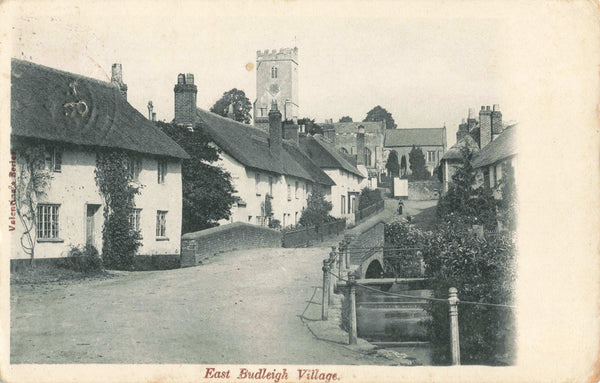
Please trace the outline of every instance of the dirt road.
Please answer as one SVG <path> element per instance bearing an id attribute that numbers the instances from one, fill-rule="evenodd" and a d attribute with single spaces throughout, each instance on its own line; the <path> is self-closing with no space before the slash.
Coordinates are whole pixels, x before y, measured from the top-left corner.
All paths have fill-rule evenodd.
<path id="1" fill-rule="evenodd" d="M 329 248 L 263 249 L 240 251 L 217 256 L 210 263 L 197 267 L 165 271 L 121 273 L 111 279 L 73 282 L 67 284 L 11 285 L 11 363 L 178 363 L 299 364 L 393 364 L 388 360 L 351 349 L 336 341 L 318 340 L 305 324 L 320 320 L 320 305 L 307 303 L 321 282 L 321 262 L 327 255 Z M 313 301 L 319 302 L 319 289 Z M 303 313 L 306 319 L 298 317 Z"/>

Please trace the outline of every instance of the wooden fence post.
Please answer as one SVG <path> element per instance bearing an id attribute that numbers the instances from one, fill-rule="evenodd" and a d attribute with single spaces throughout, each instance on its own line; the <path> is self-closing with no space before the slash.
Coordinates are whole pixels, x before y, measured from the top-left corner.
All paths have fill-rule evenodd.
<path id="1" fill-rule="evenodd" d="M 335 291 L 335 286 L 336 282 L 333 275 L 330 274 L 329 277 L 329 286 L 328 303 L 330 307 L 333 303 L 333 301 L 332 297 Z M 332 245 L 332 251 L 330 252 L 329 265 L 330 271 L 334 274 L 335 261 L 336 253 L 336 247 Z"/>
<path id="2" fill-rule="evenodd" d="M 350 309 L 350 319 L 349 340 L 349 344 L 352 345 L 357 344 L 357 328 L 356 305 L 356 284 L 355 277 L 352 273 L 349 277 L 349 287 Z"/>
<path id="3" fill-rule="evenodd" d="M 452 361 L 452 365 L 460 365 L 460 348 L 459 337 L 458 316 L 458 312 L 457 307 L 459 300 L 457 296 L 457 289 L 453 287 L 449 287 L 449 296 L 448 300 L 449 306 L 450 332 L 451 351 Z"/>
<path id="4" fill-rule="evenodd" d="M 349 270 L 350 266 L 350 262 L 349 249 L 350 241 L 346 239 L 344 248 L 345 262 L 345 266 L 346 270 Z"/>
<path id="5" fill-rule="evenodd" d="M 338 248 L 338 281 L 340 281 L 342 276 L 342 269 L 344 258 L 344 252 L 343 254 L 344 249 L 344 245 L 343 241 L 339 243 Z"/>
<path id="6" fill-rule="evenodd" d="M 329 276 L 329 263 L 326 258 L 323 262 L 323 268 L 322 266 L 323 274 L 322 299 L 322 320 L 324 321 L 328 319 L 328 308 L 329 304 L 328 303 L 329 281 L 328 282 Z"/>

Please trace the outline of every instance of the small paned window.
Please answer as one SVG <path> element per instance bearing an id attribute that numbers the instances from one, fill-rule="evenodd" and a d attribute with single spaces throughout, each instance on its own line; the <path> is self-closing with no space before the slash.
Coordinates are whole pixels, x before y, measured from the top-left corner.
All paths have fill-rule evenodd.
<path id="1" fill-rule="evenodd" d="M 62 162 L 62 150 L 56 147 L 52 147 L 47 149 L 45 155 L 46 168 L 51 171 L 56 172 L 61 172 Z"/>
<path id="2" fill-rule="evenodd" d="M 278 76 L 278 68 L 276 67 L 272 67 L 271 70 L 271 78 L 276 79 Z"/>
<path id="3" fill-rule="evenodd" d="M 298 199 L 299 198 L 298 193 L 299 187 L 299 183 L 297 180 L 295 183 L 295 192 L 294 194 L 296 199 Z"/>
<path id="4" fill-rule="evenodd" d="M 59 239 L 59 205 L 55 204 L 38 204 L 37 209 L 37 239 Z"/>
<path id="5" fill-rule="evenodd" d="M 131 178 L 134 182 L 139 180 L 139 176 L 141 172 L 142 162 L 140 157 L 134 156 L 130 156 L 128 160 L 128 168 L 129 174 Z"/>
<path id="6" fill-rule="evenodd" d="M 158 184 L 164 184 L 165 182 L 165 178 L 167 171 L 167 161 L 165 160 L 158 160 L 158 179 L 157 177 Z"/>
<path id="7" fill-rule="evenodd" d="M 166 237 L 166 219 L 167 211 L 159 211 L 161 210 L 157 211 L 156 222 L 156 237 Z"/>
<path id="8" fill-rule="evenodd" d="M 256 173 L 255 176 L 255 191 L 256 195 L 260 195 L 260 186 L 259 188 L 260 182 L 260 173 Z"/>
<path id="9" fill-rule="evenodd" d="M 141 229 L 141 224 L 140 226 L 141 218 L 141 210 L 143 209 L 134 208 L 130 214 L 129 219 L 130 225 L 132 229 L 134 231 L 139 233 Z"/>

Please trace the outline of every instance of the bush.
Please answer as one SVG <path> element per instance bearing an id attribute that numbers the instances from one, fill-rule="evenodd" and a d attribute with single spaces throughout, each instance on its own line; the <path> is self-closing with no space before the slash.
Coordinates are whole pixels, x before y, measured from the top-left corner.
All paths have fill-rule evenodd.
<path id="1" fill-rule="evenodd" d="M 314 187 L 313 190 L 308 199 L 306 208 L 303 211 L 298 224 L 305 226 L 314 226 L 318 227 L 330 220 L 329 212 L 331 211 L 332 207 L 331 202 L 325 200 L 322 190 L 318 187 Z"/>
<path id="2" fill-rule="evenodd" d="M 67 257 L 61 262 L 60 266 L 77 272 L 81 272 L 87 274 L 94 274 L 103 271 L 103 262 L 96 248 L 90 245 L 85 245 L 87 246 L 71 247 Z"/>
<path id="3" fill-rule="evenodd" d="M 362 210 L 370 206 L 374 205 L 383 200 L 380 190 L 374 190 L 366 187 L 361 190 L 360 196 L 359 194 L 358 210 Z"/>
<path id="4" fill-rule="evenodd" d="M 502 304 L 511 304 L 513 299 L 512 292 L 515 279 L 514 260 L 514 245 L 509 235 L 487 239 L 478 238 L 475 234 L 457 230 L 455 226 L 447 225 L 434 232 L 426 235 L 423 250 L 425 265 L 425 274 L 428 278 L 435 297 L 447 299 L 449 287 L 457 287 L 459 299 L 463 301 Z M 461 356 L 461 364 L 505 364 L 514 357 L 513 349 L 515 332 L 512 311 L 508 308 L 459 304 L 459 325 Z M 428 309 L 432 319 L 427 324 L 433 347 L 433 359 L 436 364 L 450 364 L 448 305 L 434 302 Z"/>
<path id="5" fill-rule="evenodd" d="M 427 234 L 405 222 L 397 221 L 385 226 L 385 245 L 393 249 L 384 250 L 385 271 L 392 277 L 422 277 L 421 265 L 422 259 L 422 254 L 420 250 L 425 244 Z"/>

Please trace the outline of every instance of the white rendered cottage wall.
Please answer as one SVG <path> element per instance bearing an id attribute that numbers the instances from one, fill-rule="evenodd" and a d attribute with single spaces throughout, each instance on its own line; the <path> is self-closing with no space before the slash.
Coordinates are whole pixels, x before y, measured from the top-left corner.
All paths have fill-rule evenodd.
<path id="1" fill-rule="evenodd" d="M 35 259 L 65 257 L 71 246 L 85 245 L 88 204 L 98 208 L 93 215 L 94 227 L 93 243 L 100 253 L 102 249 L 102 231 L 104 202 L 98 191 L 95 180 L 96 157 L 95 153 L 75 150 L 63 150 L 61 172 L 51 172 L 53 177 L 44 197 L 39 200 L 39 204 L 58 204 L 59 223 L 58 238 L 50 240 L 37 239 L 35 250 Z M 135 196 L 136 207 L 142 209 L 140 222 L 143 246 L 138 250 L 138 254 L 178 254 L 180 246 L 181 224 L 181 167 L 179 161 L 169 161 L 164 185 L 157 185 L 157 160 L 150 157 L 143 157 L 139 180 L 143 187 L 141 195 Z M 12 240 L 12 258 L 19 259 L 30 257 L 24 251 L 20 243 L 23 228 L 18 217 L 15 230 L 11 232 Z M 156 210 L 168 211 L 166 228 L 168 241 L 156 241 Z"/>
<path id="2" fill-rule="evenodd" d="M 337 218 L 346 218 L 348 223 L 354 223 L 354 213 L 349 208 L 349 198 L 353 198 L 351 194 L 360 193 L 360 182 L 363 179 L 354 174 L 341 169 L 335 168 L 337 169 L 323 169 L 326 173 L 335 183 L 335 185 L 331 187 L 331 200 L 333 208 L 332 207 L 331 215 Z M 345 207 L 342 211 L 342 196 L 344 196 Z M 355 204 L 358 204 L 358 196 L 356 196 Z"/>

